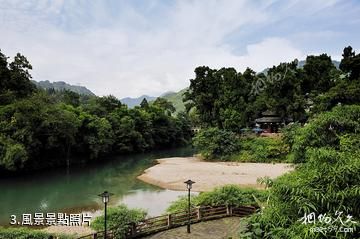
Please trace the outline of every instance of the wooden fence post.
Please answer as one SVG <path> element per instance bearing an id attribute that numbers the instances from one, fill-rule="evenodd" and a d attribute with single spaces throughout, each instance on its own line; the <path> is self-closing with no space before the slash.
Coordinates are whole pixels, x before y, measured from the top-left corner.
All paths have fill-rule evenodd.
<path id="1" fill-rule="evenodd" d="M 184 212 L 186 211 L 177 213 L 165 215 L 147 219 L 138 223 L 131 223 L 127 224 L 127 229 L 124 233 L 124 238 L 128 239 L 138 237 L 147 234 L 152 234 L 156 232 L 169 229 L 180 226 L 186 224 L 187 220 L 188 220 L 187 215 L 188 211 Z M 240 216 L 248 215 L 254 213 L 256 209 L 253 207 L 246 207 L 242 206 L 238 207 L 234 207 L 230 205 L 220 205 L 222 206 L 210 207 L 212 206 L 196 207 L 191 209 L 191 223 L 219 218 L 224 217 L 236 216 Z M 87 238 L 98 239 L 103 238 L 104 232 L 100 231 L 81 237 L 82 238 Z M 119 234 L 113 230 L 117 229 L 111 229 L 108 234 L 109 238 L 113 238 Z"/>
<path id="2" fill-rule="evenodd" d="M 198 207 L 197 210 L 197 219 L 200 221 L 202 217 L 201 212 L 201 207 Z"/>
<path id="3" fill-rule="evenodd" d="M 172 214 L 168 214 L 167 223 L 168 228 L 171 228 L 172 226 Z"/>
<path id="4" fill-rule="evenodd" d="M 136 234 L 136 223 L 132 222 L 134 223 L 131 223 L 131 236 L 135 236 Z"/>
<path id="5" fill-rule="evenodd" d="M 227 205 L 226 208 L 226 212 L 227 216 L 232 216 L 232 206 L 231 205 Z"/>

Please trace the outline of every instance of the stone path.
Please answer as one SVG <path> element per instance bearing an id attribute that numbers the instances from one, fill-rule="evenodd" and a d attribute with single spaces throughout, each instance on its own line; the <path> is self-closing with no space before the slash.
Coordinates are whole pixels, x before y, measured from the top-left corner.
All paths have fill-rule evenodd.
<path id="1" fill-rule="evenodd" d="M 246 225 L 244 218 L 234 217 L 226 218 L 193 224 L 191 226 L 191 232 L 189 235 L 187 232 L 186 226 L 176 228 L 162 232 L 146 237 L 145 239 L 202 239 L 237 239 L 239 231 L 244 230 Z"/>

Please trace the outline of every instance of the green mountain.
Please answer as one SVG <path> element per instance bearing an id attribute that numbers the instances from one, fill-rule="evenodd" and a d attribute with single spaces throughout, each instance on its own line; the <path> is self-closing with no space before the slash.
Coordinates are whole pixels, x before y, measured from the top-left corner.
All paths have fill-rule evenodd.
<path id="1" fill-rule="evenodd" d="M 44 81 L 39 81 L 39 82 L 32 80 L 33 83 L 39 88 L 46 89 L 50 89 L 52 88 L 56 90 L 67 90 L 72 91 L 76 93 L 84 95 L 88 95 L 95 96 L 95 94 L 88 89 L 86 87 L 82 86 L 71 85 L 66 83 L 62 81 L 54 82 L 49 82 L 48 80 Z"/>
<path id="2" fill-rule="evenodd" d="M 176 112 L 185 111 L 185 106 L 183 102 L 183 95 L 188 89 L 189 88 L 184 88 L 186 89 L 183 89 L 178 92 L 171 92 L 163 94 L 161 97 L 166 99 L 171 102 L 174 106 L 176 110 Z"/>
<path id="3" fill-rule="evenodd" d="M 185 106 L 182 100 L 183 99 L 183 95 L 188 88 L 184 88 L 186 89 L 183 89 L 178 92 L 171 92 L 171 91 L 164 93 L 161 95 L 159 97 L 164 98 L 171 102 L 174 106 L 176 110 L 176 112 L 184 111 L 185 110 Z M 135 98 L 128 97 L 120 99 L 120 101 L 124 104 L 125 104 L 130 108 L 132 108 L 136 106 L 139 106 L 141 102 L 144 98 L 149 102 L 150 102 L 154 101 L 157 97 L 150 96 L 146 95 L 142 95 L 142 96 Z"/>
<path id="4" fill-rule="evenodd" d="M 150 96 L 146 95 L 142 95 L 142 96 L 135 98 L 128 97 L 120 99 L 121 103 L 125 104 L 130 108 L 132 108 L 136 106 L 140 106 L 140 104 L 144 98 L 149 102 L 155 100 L 157 97 Z"/>

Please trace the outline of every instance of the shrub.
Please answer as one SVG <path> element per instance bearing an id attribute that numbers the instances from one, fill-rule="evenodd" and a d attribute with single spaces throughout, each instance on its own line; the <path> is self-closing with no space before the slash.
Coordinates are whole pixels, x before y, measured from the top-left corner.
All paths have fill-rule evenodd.
<path id="1" fill-rule="evenodd" d="M 250 137 L 246 138 L 242 138 L 240 142 L 240 152 L 232 156 L 231 159 L 232 161 L 253 162 L 276 162 L 285 161 L 288 153 L 289 149 L 288 145 L 283 142 L 281 138 L 259 137 Z"/>
<path id="2" fill-rule="evenodd" d="M 297 160 L 303 162 L 294 171 L 276 179 L 270 190 L 270 202 L 268 207 L 263 210 L 261 214 L 255 215 L 252 219 L 247 233 L 243 234 L 243 238 L 344 238 L 360 238 L 359 224 L 360 214 L 360 177 L 360 106 L 342 106 L 334 108 L 331 112 L 320 114 L 307 125 L 299 130 L 299 134 L 296 135 L 292 150 L 296 153 Z M 309 228 L 318 227 L 351 227 L 356 232 L 346 233 L 336 230 L 329 230 L 325 233 L 313 232 Z M 313 212 L 316 216 L 316 223 L 304 225 L 299 220 L 305 215 Z M 341 221 L 337 219 L 336 212 L 342 212 L 342 220 L 345 224 L 347 215 L 353 216 L 352 220 L 358 223 L 342 225 Z M 318 218 L 319 214 L 331 216 L 333 222 L 329 225 L 319 222 Z"/>
<path id="3" fill-rule="evenodd" d="M 107 224 L 109 229 L 113 228 L 117 228 L 115 230 L 115 234 L 118 238 L 122 238 L 124 234 L 127 227 L 127 224 L 134 222 L 135 223 L 144 219 L 145 219 L 146 215 L 147 215 L 146 211 L 145 211 L 141 209 L 129 209 L 124 205 L 120 205 L 120 206 L 109 208 L 107 214 Z M 104 230 L 104 216 L 102 215 L 103 216 L 96 217 L 91 224 L 91 227 L 95 230 L 100 231 Z"/>
<path id="4" fill-rule="evenodd" d="M 184 211 L 188 210 L 188 196 L 180 196 L 176 199 L 178 200 L 173 201 L 166 210 L 167 213 L 175 213 L 180 211 Z M 191 207 L 195 207 L 199 206 L 198 200 L 199 196 L 197 195 L 191 195 Z"/>
<path id="5" fill-rule="evenodd" d="M 343 212 L 343 221 L 346 222 L 346 216 L 350 215 L 354 217 L 352 220 L 358 222 L 360 217 L 360 206 L 359 202 L 360 194 L 360 159 L 359 154 L 352 154 L 348 152 L 339 152 L 333 149 L 320 148 L 312 150 L 309 154 L 308 162 L 300 167 L 295 171 L 281 177 L 276 180 L 273 186 L 270 190 L 270 206 L 260 214 L 254 217 L 250 226 L 253 239 L 256 232 L 262 229 L 262 234 L 257 238 L 358 238 L 359 231 L 352 233 L 341 233 L 334 230 L 324 234 L 309 231 L 311 227 L 327 227 L 331 226 L 344 227 L 339 221 L 329 225 L 322 224 L 317 221 L 316 224 L 305 225 L 298 221 L 307 213 L 315 212 L 317 216 L 321 214 L 331 215 L 334 220 L 336 219 L 336 211 Z M 354 227 L 360 229 L 358 225 L 348 225 L 348 227 Z"/>
<path id="6" fill-rule="evenodd" d="M 11 139 L 3 137 L 0 134 L 0 168 L 2 167 L 7 170 L 12 171 L 16 170 L 17 168 L 21 168 L 23 167 L 25 162 L 27 161 L 28 157 L 25 147 L 21 144 Z"/>
<path id="7" fill-rule="evenodd" d="M 191 196 L 191 201 L 192 207 L 203 206 L 209 206 L 226 205 L 237 206 L 248 205 L 259 206 L 256 201 L 260 201 L 262 202 L 266 200 L 268 195 L 267 191 L 259 190 L 248 188 L 241 188 L 236 185 L 227 185 L 225 186 L 216 188 L 212 191 L 208 192 L 203 192 L 196 196 Z M 167 209 L 167 213 L 173 213 L 179 211 L 183 211 L 187 210 L 188 206 L 188 200 L 186 196 L 182 196 L 172 203 Z"/>
<path id="8" fill-rule="evenodd" d="M 299 123 L 295 123 L 288 125 L 281 129 L 281 131 L 283 135 L 282 140 L 283 138 L 283 142 L 291 147 L 294 143 L 295 137 L 299 131 L 297 130 L 301 128 L 301 124 Z"/>
<path id="9" fill-rule="evenodd" d="M 338 106 L 333 108 L 333 110 L 319 115 L 315 118 L 311 120 L 307 126 L 299 129 L 296 134 L 291 150 L 293 156 L 294 162 L 299 163 L 306 161 L 306 151 L 311 148 L 328 147 L 336 149 L 340 149 L 340 140 L 343 135 L 355 133 L 359 138 L 360 126 L 360 106 L 356 105 L 350 105 L 348 106 Z"/>
<path id="10" fill-rule="evenodd" d="M 227 185 L 222 187 L 216 188 L 210 192 L 205 192 L 200 194 L 198 200 L 200 205 L 209 205 L 213 206 L 220 205 L 229 205 L 234 206 L 249 205 L 258 206 L 255 198 L 261 201 L 265 201 L 267 197 L 267 193 L 266 191 L 249 188 L 241 188 L 236 185 Z"/>
<path id="11" fill-rule="evenodd" d="M 206 159 L 217 159 L 224 160 L 228 158 L 232 154 L 238 151 L 238 138 L 235 133 L 229 131 L 223 130 L 216 128 L 207 128 L 209 129 L 201 130 L 194 138 L 194 145 L 200 152 L 202 156 Z"/>

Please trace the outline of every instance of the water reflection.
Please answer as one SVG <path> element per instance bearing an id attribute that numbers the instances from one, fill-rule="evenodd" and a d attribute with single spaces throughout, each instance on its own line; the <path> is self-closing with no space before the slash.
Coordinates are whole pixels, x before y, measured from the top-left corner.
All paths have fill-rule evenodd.
<path id="1" fill-rule="evenodd" d="M 190 148 L 181 149 L 157 152 L 156 153 L 114 157 L 113 159 L 100 164 L 89 165 L 85 167 L 72 168 L 69 172 L 65 169 L 55 170 L 39 173 L 29 176 L 19 177 L 11 179 L 0 179 L 0 224 L 4 225 L 8 225 L 10 220 L 10 215 L 14 214 L 20 217 L 24 213 L 47 212 L 77 212 L 101 209 L 102 205 L 101 199 L 97 195 L 105 190 L 107 190 L 115 194 L 112 198 L 110 204 L 114 205 L 123 201 L 131 207 L 139 207 L 148 209 L 149 213 L 152 215 L 160 214 L 166 207 L 169 201 L 175 200 L 177 196 L 185 193 L 166 190 L 144 183 L 136 178 L 139 175 L 147 168 L 154 164 L 154 159 L 165 157 L 182 156 L 189 156 L 194 153 Z"/>
<path id="2" fill-rule="evenodd" d="M 131 208 L 138 208 L 140 204 L 142 208 L 146 208 L 149 216 L 154 216 L 161 215 L 166 209 L 170 202 L 174 201 L 178 196 L 187 195 L 187 192 L 179 191 L 166 190 L 150 191 L 136 191 L 131 194 L 124 196 L 123 199 L 116 202 L 119 204 L 122 202 L 129 206 Z"/>

